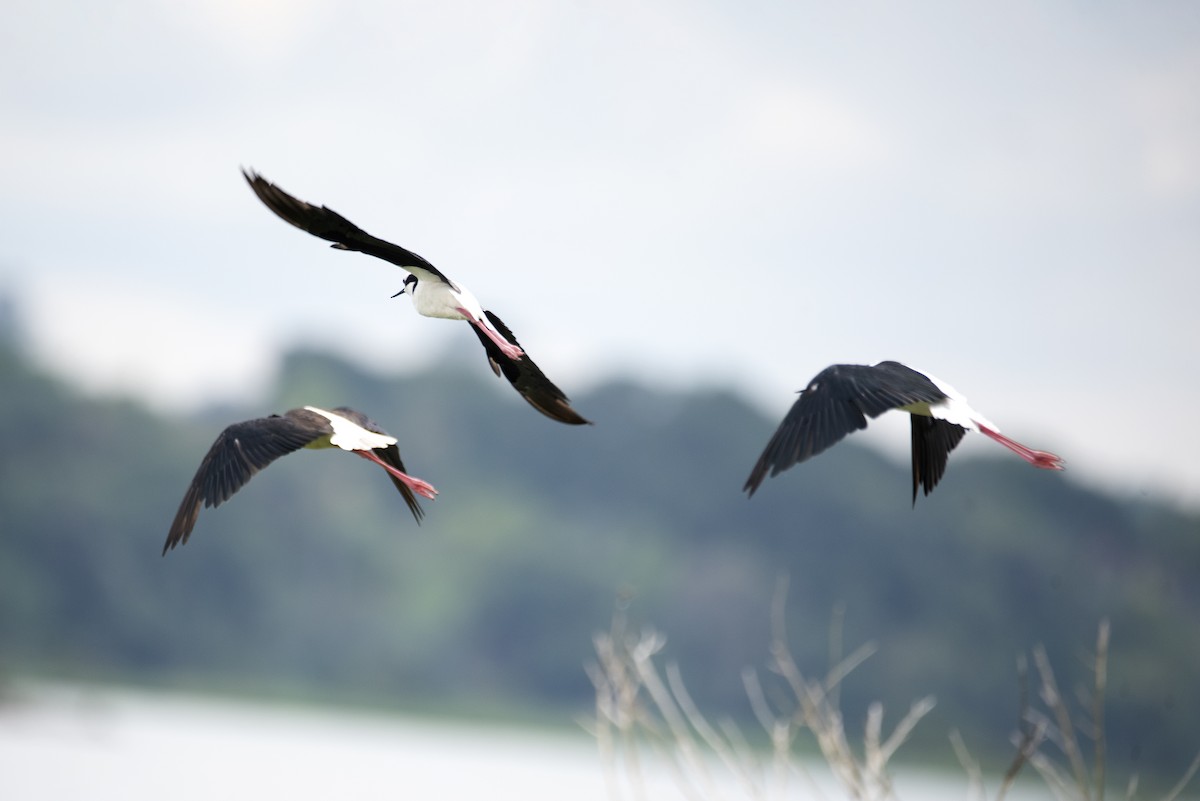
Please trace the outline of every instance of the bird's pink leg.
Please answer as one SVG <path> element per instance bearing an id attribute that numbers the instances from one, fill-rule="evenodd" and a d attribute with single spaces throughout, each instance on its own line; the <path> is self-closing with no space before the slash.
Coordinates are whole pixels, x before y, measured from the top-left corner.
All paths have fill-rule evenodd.
<path id="1" fill-rule="evenodd" d="M 1007 437 L 992 429 L 976 423 L 982 433 L 1008 448 L 1032 465 L 1039 468 L 1046 469 L 1063 470 L 1065 467 L 1062 458 L 1052 453 L 1032 449 Z"/>
<path id="2" fill-rule="evenodd" d="M 358 455 L 375 463 L 382 467 L 411 489 L 415 493 L 429 499 L 434 499 L 439 492 L 430 484 L 420 479 L 406 474 L 383 461 L 370 450 L 355 450 Z"/>
<path id="3" fill-rule="evenodd" d="M 467 320 L 484 334 L 509 358 L 513 360 L 520 359 L 524 354 L 523 350 L 518 346 L 508 341 L 484 322 L 462 307 L 457 307 L 457 311 L 463 314 Z"/>

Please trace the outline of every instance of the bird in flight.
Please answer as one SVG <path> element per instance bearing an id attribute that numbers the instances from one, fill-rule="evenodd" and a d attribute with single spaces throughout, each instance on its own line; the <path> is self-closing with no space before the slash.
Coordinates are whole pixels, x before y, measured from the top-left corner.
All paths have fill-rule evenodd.
<path id="1" fill-rule="evenodd" d="M 424 316 L 468 321 L 483 346 L 493 371 L 497 376 L 503 375 L 529 404 L 547 416 L 562 423 L 577 425 L 590 423 L 572 408 L 566 395 L 550 381 L 524 351 L 510 330 L 497 315 L 485 309 L 468 289 L 450 279 L 423 257 L 402 247 L 370 235 L 328 207 L 309 204 L 294 197 L 254 172 L 243 170 L 244 177 L 257 196 L 268 208 L 285 221 L 311 234 L 334 243 L 332 248 L 361 252 L 395 264 L 408 272 L 399 295 L 408 293 L 417 312 Z"/>
<path id="2" fill-rule="evenodd" d="M 804 389 L 771 438 L 742 489 L 752 496 L 768 473 L 773 476 L 828 449 L 850 433 L 867 427 L 867 416 L 874 418 L 893 408 L 911 414 L 912 484 L 914 506 L 919 487 L 928 496 L 943 476 L 949 455 L 969 429 L 978 431 L 1014 452 L 1036 468 L 1064 470 L 1063 459 L 1052 453 L 1032 449 L 1001 434 L 996 426 L 968 405 L 966 399 L 947 384 L 892 360 L 870 365 L 835 364 L 821 371 Z"/>
<path id="3" fill-rule="evenodd" d="M 196 523 L 201 506 L 216 507 L 230 498 L 259 471 L 280 457 L 303 448 L 319 449 L 336 447 L 376 463 L 386 471 L 419 524 L 424 513 L 415 496 L 434 499 L 437 493 L 432 485 L 406 473 L 395 439 L 362 413 L 346 407 L 325 410 L 311 405 L 274 415 L 232 424 L 222 431 L 202 461 L 185 494 L 168 533 L 162 553 L 186 543 Z"/>

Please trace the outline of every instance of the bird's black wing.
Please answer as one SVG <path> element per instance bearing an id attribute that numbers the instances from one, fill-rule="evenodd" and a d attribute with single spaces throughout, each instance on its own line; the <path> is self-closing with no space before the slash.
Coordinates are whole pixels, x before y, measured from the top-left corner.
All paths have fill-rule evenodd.
<path id="1" fill-rule="evenodd" d="M 243 175 L 259 199 L 281 219 L 313 235 L 334 243 L 334 248 L 361 252 L 384 260 L 418 274 L 419 278 L 433 277 L 453 286 L 452 282 L 428 261 L 419 255 L 402 247 L 370 235 L 339 214 L 324 206 L 315 206 L 294 197 L 257 174 L 243 170 Z"/>
<path id="2" fill-rule="evenodd" d="M 527 354 L 516 360 L 510 359 L 476 326 L 470 326 L 484 347 L 493 370 L 498 375 L 503 375 L 529 404 L 548 417 L 565 424 L 578 425 L 592 423 L 576 412 L 570 405 L 568 397 L 554 384 L 545 375 Z M 485 311 L 487 318 L 505 339 L 520 347 L 520 343 L 500 318 L 490 311 Z"/>
<path id="3" fill-rule="evenodd" d="M 769 441 L 742 489 L 752 496 L 769 471 L 772 476 L 827 449 L 849 434 L 867 427 L 867 416 L 874 418 L 888 410 L 920 402 L 935 402 L 946 397 L 927 377 L 896 362 L 883 362 L 877 365 L 834 365 L 820 372 L 802 392 Z"/>
<path id="4" fill-rule="evenodd" d="M 919 486 L 923 486 L 925 496 L 932 491 L 944 474 L 950 452 L 955 448 L 966 434 L 966 429 L 956 424 L 939 419 L 920 415 L 910 415 L 911 425 L 913 500 L 914 506 Z"/>
<path id="5" fill-rule="evenodd" d="M 188 540 L 202 506 L 215 507 L 226 501 L 242 487 L 259 471 L 280 457 L 304 447 L 330 430 L 323 431 L 302 425 L 290 416 L 273 416 L 232 424 L 222 431 L 202 461 L 180 505 L 163 548 L 163 553 Z"/>
<path id="6" fill-rule="evenodd" d="M 332 410 L 349 419 L 369 431 L 387 436 L 392 436 L 376 423 L 364 414 L 348 407 L 338 407 Z M 399 491 L 418 524 L 422 520 L 424 512 L 412 490 L 389 472 L 389 478 Z M 397 445 L 393 444 L 381 449 L 375 449 L 375 454 L 388 464 L 403 473 L 408 473 L 401 458 L 399 450 Z"/>

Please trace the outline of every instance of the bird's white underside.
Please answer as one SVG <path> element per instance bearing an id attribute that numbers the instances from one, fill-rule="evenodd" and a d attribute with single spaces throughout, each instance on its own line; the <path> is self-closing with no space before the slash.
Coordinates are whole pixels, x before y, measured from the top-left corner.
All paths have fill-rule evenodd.
<path id="1" fill-rule="evenodd" d="M 964 396 L 947 383 L 926 372 L 921 373 L 948 397 L 944 400 L 934 404 L 922 403 L 901 407 L 902 411 L 943 420 L 969 430 L 978 431 L 981 424 L 994 431 L 999 431 L 998 427 L 970 406 Z"/>
<path id="2" fill-rule="evenodd" d="M 336 413 L 312 406 L 304 406 L 305 409 L 320 415 L 329 420 L 334 432 L 329 438 L 330 444 L 348 451 L 365 450 L 372 450 L 396 444 L 397 440 L 391 436 L 370 431 L 360 426 L 354 422 Z"/>
<path id="3" fill-rule="evenodd" d="M 444 283 L 431 275 L 427 281 L 418 274 L 418 280 L 411 293 L 414 307 L 419 314 L 429 317 L 458 320 L 473 320 L 495 332 L 494 327 L 487 318 L 479 301 L 467 288 Z M 469 316 L 463 314 L 464 309 Z"/>

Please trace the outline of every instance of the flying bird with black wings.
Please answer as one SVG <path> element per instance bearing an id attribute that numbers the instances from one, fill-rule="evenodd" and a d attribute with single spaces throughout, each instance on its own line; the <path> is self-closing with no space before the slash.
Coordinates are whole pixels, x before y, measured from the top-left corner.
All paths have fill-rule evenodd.
<path id="1" fill-rule="evenodd" d="M 415 495 L 434 500 L 438 491 L 429 483 L 407 474 L 395 439 L 362 413 L 346 407 L 326 410 L 310 405 L 275 415 L 232 424 L 222 431 L 202 461 L 182 500 L 163 547 L 163 553 L 188 541 L 202 506 L 215 507 L 228 500 L 259 471 L 280 457 L 301 449 L 340 448 L 377 464 L 386 471 L 418 523 L 424 514 Z"/>
<path id="2" fill-rule="evenodd" d="M 358 251 L 397 265 L 409 273 L 399 294 L 409 294 L 417 312 L 424 316 L 467 321 L 485 349 L 490 365 L 497 376 L 503 375 L 531 406 L 547 416 L 562 423 L 577 425 L 590 423 L 572 408 L 566 395 L 550 381 L 526 353 L 509 328 L 493 312 L 486 310 L 469 290 L 449 278 L 426 259 L 405 248 L 370 235 L 328 207 L 312 205 L 294 197 L 254 172 L 243 170 L 244 177 L 259 199 L 281 219 L 313 235 L 331 242 L 335 249 Z"/>
<path id="3" fill-rule="evenodd" d="M 1063 460 L 1055 454 L 1030 448 L 1001 434 L 996 426 L 972 408 L 964 397 L 946 383 L 894 361 L 884 361 L 871 366 L 840 364 L 823 369 L 804 389 L 771 438 L 742 489 L 752 496 L 768 473 L 773 476 L 828 449 L 850 433 L 867 427 L 867 417 L 875 418 L 891 409 L 908 412 L 911 420 L 912 486 L 914 506 L 919 487 L 928 495 L 942 478 L 950 452 L 956 447 L 968 430 L 977 430 L 1015 453 L 1036 468 L 1064 470 Z"/>

